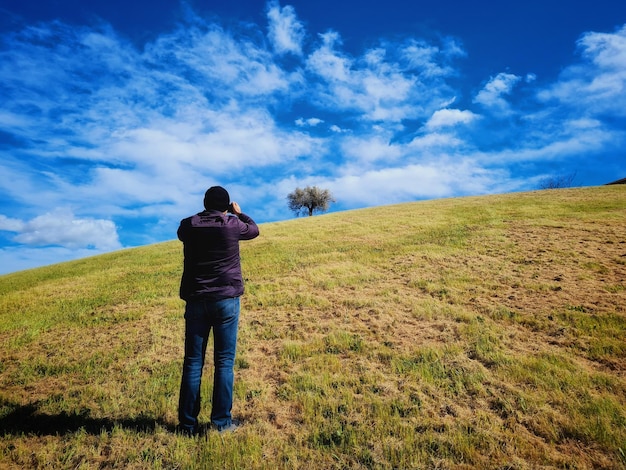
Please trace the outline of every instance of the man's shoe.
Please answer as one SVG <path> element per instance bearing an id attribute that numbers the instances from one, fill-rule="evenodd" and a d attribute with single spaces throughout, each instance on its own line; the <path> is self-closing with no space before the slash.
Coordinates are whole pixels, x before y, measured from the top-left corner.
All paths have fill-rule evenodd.
<path id="1" fill-rule="evenodd" d="M 232 420 L 230 424 L 220 427 L 216 427 L 217 431 L 221 434 L 234 432 L 241 426 L 241 422 L 238 420 Z"/>

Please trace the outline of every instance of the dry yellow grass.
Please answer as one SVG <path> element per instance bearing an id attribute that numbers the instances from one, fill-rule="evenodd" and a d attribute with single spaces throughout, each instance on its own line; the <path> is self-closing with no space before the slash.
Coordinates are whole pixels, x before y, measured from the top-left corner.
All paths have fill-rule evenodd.
<path id="1" fill-rule="evenodd" d="M 612 186 L 430 201 L 339 213 L 262 225 L 260 238 L 242 245 L 247 292 L 243 299 L 236 376 L 235 414 L 244 419 L 244 428 L 227 438 L 211 434 L 192 440 L 173 434 L 182 352 L 182 302 L 176 299 L 181 260 L 180 243 L 172 242 L 0 277 L 0 424 L 2 431 L 0 467 L 124 468 L 490 468 L 531 469 L 538 468 L 617 469 L 626 467 L 626 312 L 626 187 Z M 210 397 L 210 378 L 207 374 L 202 395 Z"/>

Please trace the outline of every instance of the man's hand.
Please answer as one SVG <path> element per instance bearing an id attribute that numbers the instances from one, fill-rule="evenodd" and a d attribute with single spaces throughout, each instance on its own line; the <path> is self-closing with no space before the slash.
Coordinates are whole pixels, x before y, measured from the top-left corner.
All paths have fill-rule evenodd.
<path id="1" fill-rule="evenodd" d="M 231 205 L 231 212 L 236 215 L 239 216 L 242 212 L 240 207 L 237 202 L 232 202 Z"/>

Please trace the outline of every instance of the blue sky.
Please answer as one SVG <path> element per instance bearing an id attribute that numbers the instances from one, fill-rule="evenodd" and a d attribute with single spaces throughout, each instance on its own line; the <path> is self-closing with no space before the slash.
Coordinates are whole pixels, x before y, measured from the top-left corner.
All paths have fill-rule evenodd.
<path id="1" fill-rule="evenodd" d="M 626 4 L 623 0 L 494 2 L 390 0 L 330 1 L 174 1 L 62 0 L 33 2 L 1 0 L 0 13 L 0 274 L 126 248 L 174 239 L 179 220 L 200 210 L 204 190 L 217 183 L 226 187 L 245 212 L 261 223 L 294 218 L 287 208 L 286 195 L 298 186 L 315 185 L 331 190 L 336 200 L 332 212 L 425 199 L 535 190 L 547 179 L 574 176 L 574 186 L 600 185 L 626 177 Z"/>

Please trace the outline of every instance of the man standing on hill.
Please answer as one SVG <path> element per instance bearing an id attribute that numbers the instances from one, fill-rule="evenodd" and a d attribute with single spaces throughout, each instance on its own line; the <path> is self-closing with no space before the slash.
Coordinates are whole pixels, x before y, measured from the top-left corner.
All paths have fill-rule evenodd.
<path id="1" fill-rule="evenodd" d="M 214 346 L 214 377 L 211 423 L 219 432 L 236 430 L 237 423 L 232 420 L 231 413 L 233 396 L 234 368 L 240 307 L 240 297 L 244 291 L 240 262 L 239 241 L 253 239 L 259 235 L 259 230 L 255 222 L 248 216 L 242 213 L 238 204 L 230 201 L 229 193 L 219 185 L 207 189 L 204 199 L 205 211 L 182 220 L 177 233 L 184 246 L 184 268 L 180 288 L 180 297 L 186 301 L 185 314 L 185 352 L 179 402 L 179 428 L 183 433 L 192 435 L 198 432 L 198 417 L 201 403 L 200 386 L 209 333 L 213 328 Z"/>

